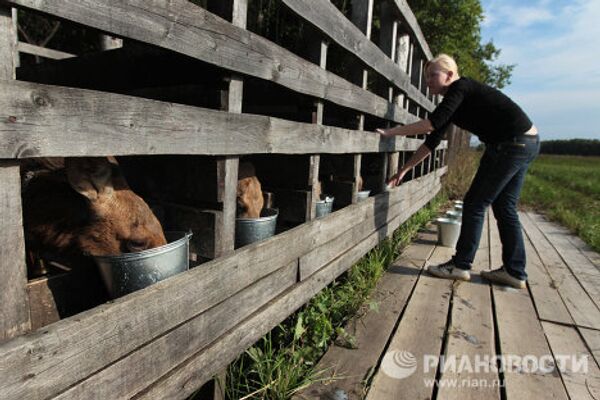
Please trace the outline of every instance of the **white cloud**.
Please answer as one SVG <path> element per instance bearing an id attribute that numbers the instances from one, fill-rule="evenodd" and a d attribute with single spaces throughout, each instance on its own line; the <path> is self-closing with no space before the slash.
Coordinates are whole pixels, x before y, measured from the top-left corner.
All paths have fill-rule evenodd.
<path id="1" fill-rule="evenodd" d="M 558 0 L 543 0 L 536 5 L 540 7 L 539 16 L 532 16 L 529 7 L 507 4 L 505 0 L 498 4 L 492 0 L 483 0 L 484 9 L 493 16 L 490 24 L 483 27 L 484 39 L 493 38 L 496 46 L 502 50 L 499 62 L 517 65 L 513 73 L 512 84 L 504 91 L 524 107 L 541 130 L 566 137 L 600 137 L 600 113 L 600 70 L 597 59 L 600 52 L 600 45 L 597 39 L 600 35 L 600 0 L 579 0 L 561 4 Z M 516 16 L 518 10 L 522 10 L 521 17 Z M 511 16 L 507 9 L 513 10 L 515 14 Z"/>

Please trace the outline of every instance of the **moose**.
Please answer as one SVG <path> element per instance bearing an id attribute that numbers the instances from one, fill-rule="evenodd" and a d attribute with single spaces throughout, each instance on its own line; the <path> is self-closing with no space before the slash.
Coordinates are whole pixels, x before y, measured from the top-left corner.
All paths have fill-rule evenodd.
<path id="1" fill-rule="evenodd" d="M 238 174 L 237 197 L 237 203 L 238 209 L 237 216 L 243 218 L 259 218 L 264 202 L 262 190 L 260 182 L 256 176 L 255 168 L 250 162 L 243 162 L 239 164 Z"/>
<path id="2" fill-rule="evenodd" d="M 37 161 L 37 171 L 27 171 L 23 186 L 23 203 L 25 236 L 29 250 L 28 265 L 32 268 L 33 254 L 53 254 L 65 257 L 72 255 L 87 255 L 100 256 L 136 252 L 166 244 L 166 240 L 160 223 L 147 204 L 129 188 L 117 162 L 113 157 L 87 157 L 85 158 L 65 158 Z"/>

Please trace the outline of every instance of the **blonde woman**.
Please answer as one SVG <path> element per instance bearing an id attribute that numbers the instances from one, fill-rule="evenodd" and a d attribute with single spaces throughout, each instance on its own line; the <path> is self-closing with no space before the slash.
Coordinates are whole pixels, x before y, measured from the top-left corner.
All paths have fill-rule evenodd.
<path id="1" fill-rule="evenodd" d="M 502 246 L 503 267 L 490 271 L 485 271 L 480 274 L 490 281 L 524 289 L 527 276 L 525 271 L 526 259 L 521 227 L 517 212 L 517 204 L 528 166 L 539 153 L 539 137 L 536 128 L 520 107 L 500 91 L 471 79 L 459 76 L 457 64 L 451 56 L 441 54 L 428 62 L 425 67 L 425 77 L 430 93 L 444 95 L 443 100 L 427 118 L 416 123 L 387 129 L 376 129 L 384 137 L 427 134 L 425 141 L 395 176 L 391 178 L 389 184 L 398 186 L 406 173 L 433 151 L 440 142 L 448 126 L 452 123 L 475 134 L 486 146 L 476 175 L 464 199 L 462 226 L 454 257 L 445 263 L 428 266 L 428 271 L 435 276 L 448 279 L 470 280 L 470 270 L 480 239 L 486 209 L 491 205 L 497 220 Z"/>

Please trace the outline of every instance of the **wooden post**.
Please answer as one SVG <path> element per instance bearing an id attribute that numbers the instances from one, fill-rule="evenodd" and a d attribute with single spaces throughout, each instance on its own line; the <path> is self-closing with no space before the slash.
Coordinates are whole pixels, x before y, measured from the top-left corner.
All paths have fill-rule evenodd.
<path id="1" fill-rule="evenodd" d="M 352 0 L 352 21 L 365 35 L 369 40 L 371 36 L 373 13 L 373 8 L 374 0 Z M 361 174 L 361 168 L 362 154 L 355 154 L 353 163 L 354 167 L 353 176 L 354 180 L 352 198 L 352 203 L 356 203 L 359 189 L 359 178 Z M 362 68 L 362 73 L 359 72 L 360 75 L 359 82 L 362 88 L 366 90 L 368 81 L 368 70 Z M 364 114 L 358 114 L 358 130 L 364 130 Z"/>
<path id="2" fill-rule="evenodd" d="M 28 296 L 26 291 L 27 275 L 25 256 L 25 247 L 22 216 L 20 171 L 18 162 L 1 160 L 0 165 L 0 274 L 0 332 L 0 342 L 7 339 L 27 332 L 31 327 Z M 15 79 L 15 68 L 17 57 L 17 33 L 13 22 L 11 9 L 0 5 L 0 79 L 8 80 Z"/>
<path id="3" fill-rule="evenodd" d="M 380 11 L 380 46 L 392 61 L 396 62 L 397 57 L 398 31 L 399 21 L 397 20 L 393 11 L 395 7 L 389 0 L 382 3 Z M 399 152 L 384 154 L 383 177 L 382 188 L 386 186 L 387 181 L 392 176 L 398 172 L 398 166 Z M 388 102 L 397 104 L 398 97 L 394 95 L 394 86 L 389 85 L 388 88 Z"/>
<path id="4" fill-rule="evenodd" d="M 233 156 L 221 157 L 217 162 L 218 200 L 223 204 L 223 216 L 219 232 L 215 237 L 216 243 L 215 258 L 223 256 L 233 251 L 235 247 L 235 230 L 237 185 L 239 164 L 239 157 Z M 232 25 L 246 29 L 247 19 L 248 0 L 235 0 L 225 1 L 221 0 L 216 2 L 211 1 L 208 8 L 227 20 L 231 17 Z M 233 113 L 241 113 L 243 96 L 243 78 L 233 73 L 230 78 L 226 106 L 223 110 Z M 216 376 L 214 382 L 213 400 L 224 400 L 227 374 L 227 367 Z"/>
<path id="5" fill-rule="evenodd" d="M 310 155 L 309 166 L 310 170 L 308 183 L 311 189 L 311 196 L 310 207 L 307 220 L 312 220 L 316 218 L 316 204 L 319 199 L 318 194 L 316 189 L 319 184 L 319 179 L 320 155 Z M 326 69 L 327 62 L 328 42 L 321 39 L 321 40 L 313 42 L 315 46 L 311 51 L 309 57 L 311 57 L 313 62 L 319 65 L 321 68 Z M 324 104 L 322 100 L 316 100 L 315 103 L 316 109 L 313 117 L 312 122 L 318 125 L 323 125 L 323 112 Z"/>

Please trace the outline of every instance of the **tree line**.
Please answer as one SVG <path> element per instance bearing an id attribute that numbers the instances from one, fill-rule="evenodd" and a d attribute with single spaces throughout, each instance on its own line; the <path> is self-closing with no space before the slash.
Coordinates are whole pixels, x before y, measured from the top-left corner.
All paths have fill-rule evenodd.
<path id="1" fill-rule="evenodd" d="M 600 140 L 594 139 L 571 139 L 567 140 L 552 140 L 542 141 L 540 152 L 544 154 L 572 155 L 593 156 L 600 156 Z"/>

